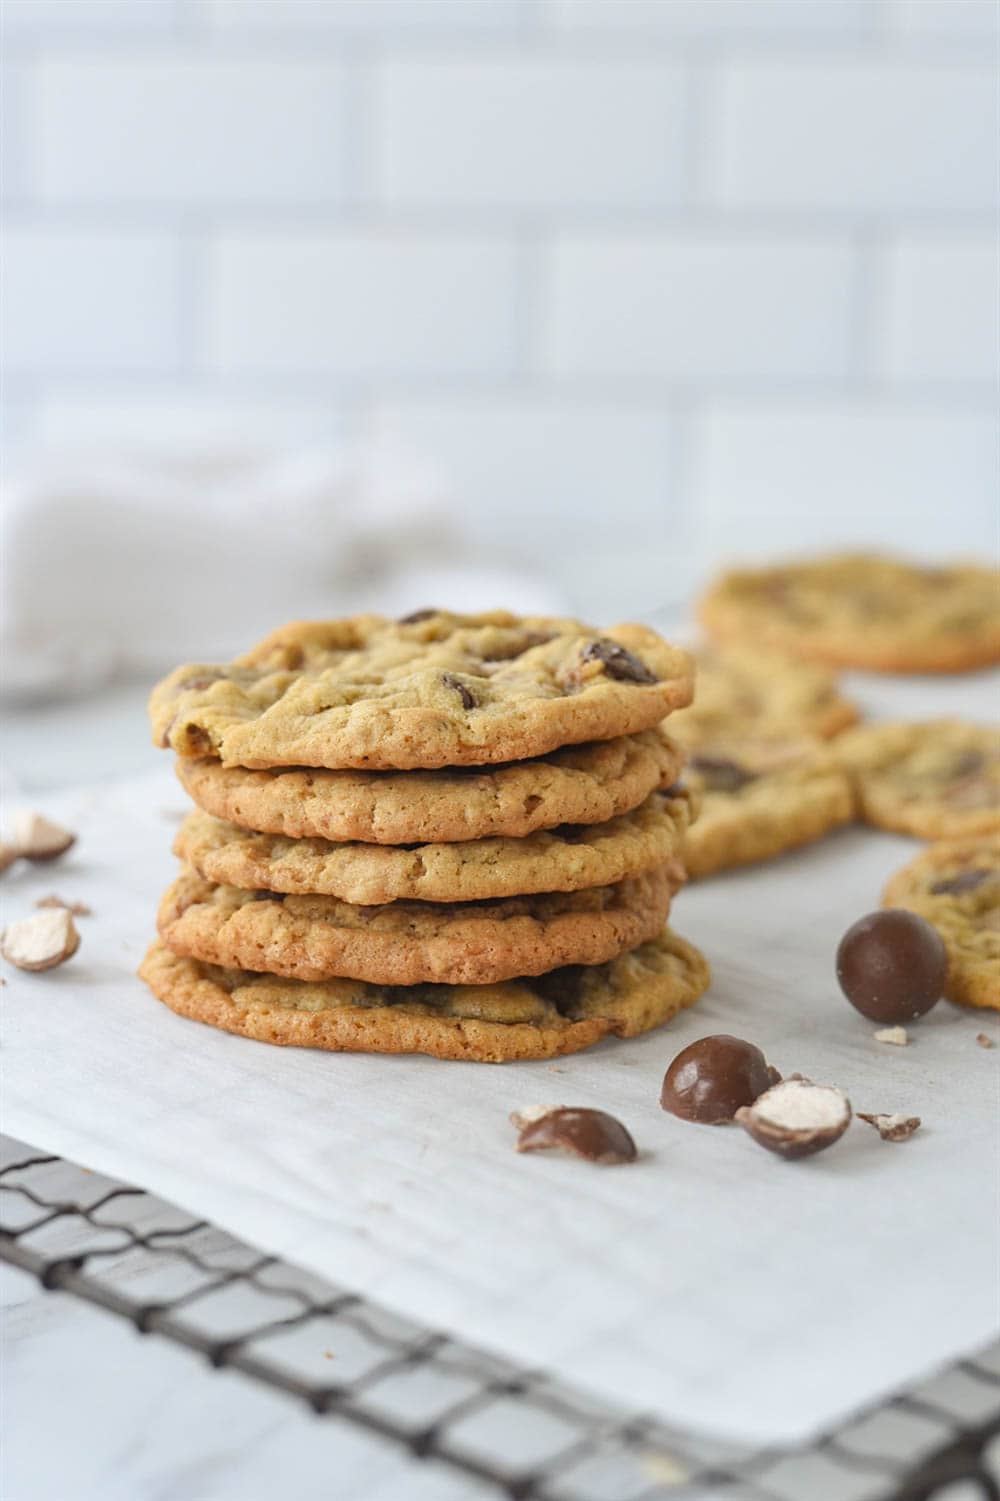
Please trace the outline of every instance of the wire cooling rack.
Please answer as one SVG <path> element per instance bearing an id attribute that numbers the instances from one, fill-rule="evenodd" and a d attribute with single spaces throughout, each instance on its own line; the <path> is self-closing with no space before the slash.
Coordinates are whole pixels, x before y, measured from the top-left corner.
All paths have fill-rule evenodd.
<path id="1" fill-rule="evenodd" d="M 983 1351 L 800 1450 L 760 1450 L 697 1437 L 642 1415 L 609 1409 L 546 1372 L 524 1369 L 389 1312 L 367 1299 L 259 1251 L 154 1196 L 6 1139 L 0 1159 L 0 1257 L 36 1276 L 45 1288 L 67 1292 L 129 1320 L 140 1332 L 158 1334 L 242 1375 L 307 1403 L 321 1419 L 348 1421 L 405 1447 L 414 1459 L 437 1459 L 464 1473 L 477 1496 L 503 1495 L 518 1501 L 841 1501 L 1000 1501 L 1000 1344 Z"/>

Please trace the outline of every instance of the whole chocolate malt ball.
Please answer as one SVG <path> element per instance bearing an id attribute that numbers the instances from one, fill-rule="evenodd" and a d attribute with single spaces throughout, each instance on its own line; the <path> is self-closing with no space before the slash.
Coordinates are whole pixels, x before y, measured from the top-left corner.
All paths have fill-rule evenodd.
<path id="1" fill-rule="evenodd" d="M 665 1075 L 660 1098 L 662 1108 L 688 1121 L 713 1124 L 731 1121 L 740 1107 L 747 1106 L 779 1080 L 781 1076 L 769 1066 L 762 1051 L 754 1044 L 727 1034 L 718 1034 L 703 1038 L 689 1045 L 674 1058 Z"/>
<path id="2" fill-rule="evenodd" d="M 928 1012 L 941 997 L 947 970 L 947 951 L 938 930 L 920 916 L 902 909 L 887 909 L 864 916 L 847 930 L 839 945 L 836 958 L 837 977 L 844 995 L 859 1012 L 873 1021 L 892 1024 L 915 1020 Z"/>

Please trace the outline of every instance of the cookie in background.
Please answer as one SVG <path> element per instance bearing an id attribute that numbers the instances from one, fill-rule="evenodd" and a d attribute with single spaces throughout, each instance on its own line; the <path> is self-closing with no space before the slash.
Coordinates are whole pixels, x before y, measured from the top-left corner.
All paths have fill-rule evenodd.
<path id="1" fill-rule="evenodd" d="M 999 731 L 952 719 L 919 722 L 875 724 L 851 731 L 836 742 L 835 755 L 850 779 L 859 819 L 877 827 L 926 839 L 944 839 L 1000 833 L 1000 735 Z"/>
<path id="2" fill-rule="evenodd" d="M 992 836 L 943 841 L 932 845 L 894 875 L 883 892 L 883 907 L 907 909 L 925 918 L 940 933 L 949 956 L 945 993 L 952 1002 L 1000 1011 L 1000 837 Z"/>
<path id="3" fill-rule="evenodd" d="M 697 671 L 693 705 L 677 711 L 670 719 L 671 733 L 675 730 L 690 744 L 711 734 L 737 734 L 749 727 L 769 728 L 779 726 L 823 738 L 836 735 L 859 720 L 859 709 L 841 694 L 837 675 L 822 665 L 801 661 L 785 652 L 743 645 L 703 644 L 692 649 Z"/>
<path id="4" fill-rule="evenodd" d="M 952 674 L 1000 662 L 1000 573 L 980 565 L 925 566 L 870 553 L 846 553 L 760 568 L 735 569 L 723 574 L 704 594 L 699 609 L 700 621 L 711 638 L 724 642 L 759 642 L 807 660 L 880 672 Z"/>
<path id="5" fill-rule="evenodd" d="M 683 777 L 701 808 L 686 836 L 684 862 L 691 878 L 703 877 L 731 867 L 763 861 L 813 841 L 851 820 L 853 808 L 848 779 L 825 743 L 780 726 L 752 725 L 741 731 L 735 727 L 712 734 L 692 735 L 687 740 L 691 754 Z M 683 742 L 689 733 L 682 728 L 679 736 Z"/>

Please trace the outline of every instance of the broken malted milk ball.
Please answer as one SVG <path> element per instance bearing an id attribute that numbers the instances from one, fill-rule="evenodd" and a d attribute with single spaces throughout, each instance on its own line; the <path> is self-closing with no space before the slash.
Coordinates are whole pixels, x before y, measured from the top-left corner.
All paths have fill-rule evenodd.
<path id="1" fill-rule="evenodd" d="M 947 952 L 939 932 L 923 918 L 906 910 L 890 908 L 864 916 L 847 930 L 836 952 L 836 974 L 844 995 L 859 1012 L 873 1021 L 892 1024 L 915 1020 L 930 1010 L 942 996 L 947 970 Z"/>
<path id="2" fill-rule="evenodd" d="M 13 965 L 25 971 L 42 971 L 53 968 L 70 958 L 79 947 L 80 938 L 70 911 L 65 908 L 54 908 L 41 911 L 10 924 L 0 937 L 0 953 Z"/>
<path id="3" fill-rule="evenodd" d="M 700 1039 L 682 1050 L 671 1063 L 664 1078 L 660 1100 L 663 1109 L 692 1122 L 716 1124 L 731 1121 L 741 1107 L 747 1106 L 781 1079 L 780 1073 L 770 1066 L 761 1050 L 753 1044 L 728 1034 L 717 1034 Z"/>
<path id="4" fill-rule="evenodd" d="M 921 1119 L 917 1117 L 907 1117 L 901 1114 L 871 1113 L 858 1112 L 857 1117 L 877 1129 L 881 1138 L 888 1141 L 897 1142 L 908 1139 L 921 1126 Z"/>
<path id="5" fill-rule="evenodd" d="M 520 1152 L 550 1149 L 558 1149 L 598 1164 L 609 1165 L 635 1161 L 637 1154 L 635 1142 L 626 1128 L 614 1117 L 602 1111 L 586 1107 L 536 1106 L 512 1113 L 510 1120 L 520 1133 L 515 1148 Z"/>
<path id="6" fill-rule="evenodd" d="M 36 812 L 28 811 L 15 816 L 12 825 L 12 842 L 19 856 L 30 860 L 41 861 L 53 859 L 65 853 L 76 841 L 76 835 Z"/>
<path id="7" fill-rule="evenodd" d="M 852 1110 L 847 1096 L 835 1086 L 818 1085 L 799 1075 L 792 1075 L 758 1097 L 753 1104 L 737 1111 L 735 1119 L 759 1144 L 785 1158 L 792 1159 L 813 1155 L 831 1145 L 845 1132 L 851 1120 Z"/>

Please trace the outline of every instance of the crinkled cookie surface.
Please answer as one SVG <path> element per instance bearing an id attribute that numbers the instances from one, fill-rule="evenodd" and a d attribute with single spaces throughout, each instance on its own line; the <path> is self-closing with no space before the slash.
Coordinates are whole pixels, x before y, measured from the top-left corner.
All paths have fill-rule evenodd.
<path id="1" fill-rule="evenodd" d="M 398 621 L 372 616 L 285 625 L 232 664 L 182 666 L 157 686 L 149 702 L 155 742 L 187 757 L 215 756 L 226 764 L 254 768 L 298 766 L 405 769 L 487 764 L 544 755 L 561 746 L 631 734 L 651 728 L 668 712 L 691 701 L 694 671 L 687 655 L 641 625 L 621 625 L 603 634 L 572 619 L 516 617 L 505 612 L 468 616 L 428 610 Z"/>

